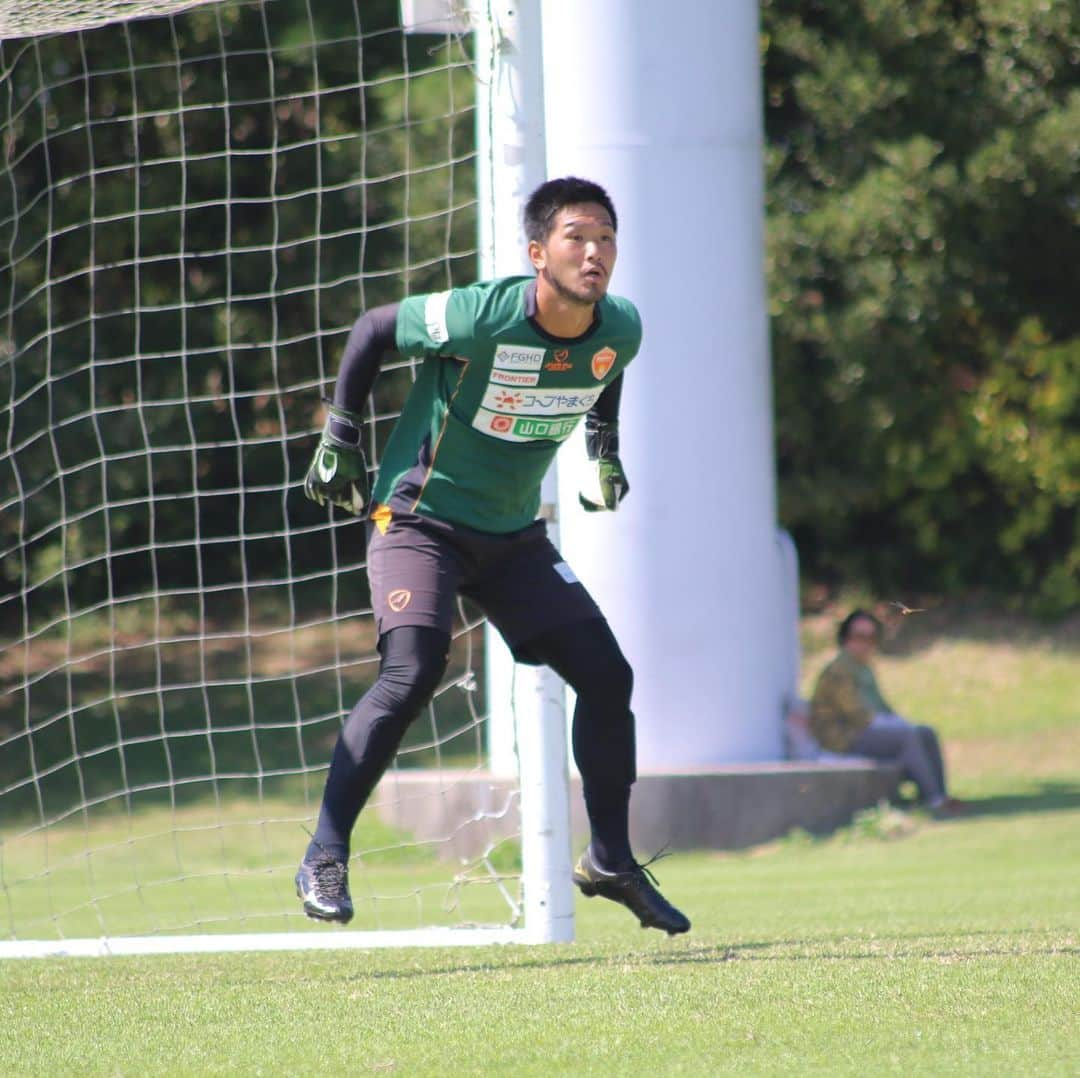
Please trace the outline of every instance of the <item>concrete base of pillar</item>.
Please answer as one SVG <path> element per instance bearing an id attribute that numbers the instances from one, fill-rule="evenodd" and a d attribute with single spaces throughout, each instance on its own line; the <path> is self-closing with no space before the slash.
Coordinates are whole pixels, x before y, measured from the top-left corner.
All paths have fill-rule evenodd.
<path id="1" fill-rule="evenodd" d="M 739 849 L 769 841 L 798 828 L 820 835 L 847 823 L 857 811 L 895 795 L 899 781 L 898 770 L 856 758 L 840 763 L 783 762 L 727 766 L 691 772 L 650 773 L 638 776 L 631 802 L 631 836 L 635 851 L 644 859 L 660 849 Z M 519 832 L 518 796 L 515 781 L 478 771 L 449 771 L 401 770 L 384 777 L 373 804 L 383 822 L 424 842 L 437 842 L 441 857 L 470 860 L 496 842 Z M 589 837 L 579 778 L 571 778 L 571 826 L 576 848 Z"/>

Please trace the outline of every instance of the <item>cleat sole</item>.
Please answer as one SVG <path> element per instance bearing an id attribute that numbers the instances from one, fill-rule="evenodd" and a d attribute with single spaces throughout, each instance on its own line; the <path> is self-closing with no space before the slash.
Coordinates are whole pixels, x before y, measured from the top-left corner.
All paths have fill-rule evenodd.
<path id="1" fill-rule="evenodd" d="M 572 881 L 586 898 L 600 896 L 624 907 L 638 919 L 640 928 L 654 928 L 665 933 L 670 937 L 688 932 L 691 926 L 689 921 L 667 903 L 655 888 L 648 889 L 659 902 L 661 909 L 640 908 L 650 904 L 627 890 L 626 884 L 610 879 L 592 879 L 583 860 L 573 870 Z M 649 900 L 655 905 L 655 900 Z"/>
<path id="2" fill-rule="evenodd" d="M 312 909 L 305 905 L 303 909 L 305 914 L 309 919 L 325 923 L 338 923 L 345 924 L 352 920 L 352 915 L 345 917 L 331 915 Z"/>
<path id="3" fill-rule="evenodd" d="M 338 916 L 325 913 L 309 905 L 305 897 L 299 884 L 297 882 L 296 887 L 297 897 L 303 901 L 303 911 L 307 918 L 322 923 L 337 923 L 346 924 L 353 919 L 353 912 L 344 917 Z"/>

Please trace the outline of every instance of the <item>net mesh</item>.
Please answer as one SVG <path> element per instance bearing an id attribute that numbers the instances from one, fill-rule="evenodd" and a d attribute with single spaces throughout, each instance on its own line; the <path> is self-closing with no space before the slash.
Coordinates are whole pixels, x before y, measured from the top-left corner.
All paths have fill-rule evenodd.
<path id="1" fill-rule="evenodd" d="M 376 304 L 461 283 L 475 273 L 474 95 L 467 41 L 402 34 L 395 3 L 268 0 L 253 3 L 42 3 L 4 14 L 9 38 L 0 43 L 0 121 L 6 165 L 0 188 L 0 930 L 10 939 L 305 928 L 291 884 L 341 721 L 377 671 L 361 525 L 307 502 L 301 488 L 342 344 L 357 313 Z M 518 915 L 513 791 L 466 821 L 418 833 L 404 797 L 410 768 L 436 769 L 439 799 L 485 762 L 479 618 L 461 607 L 447 677 L 354 836 L 352 883 L 359 928 L 514 922 Z M 408 359 L 387 363 L 371 401 L 368 450 L 374 465 L 416 371 Z"/>
<path id="2" fill-rule="evenodd" d="M 109 23 L 142 17 L 166 15 L 213 1 L 211 0 L 6 0 L 0 10 L 0 38 L 31 36 L 98 27 Z"/>

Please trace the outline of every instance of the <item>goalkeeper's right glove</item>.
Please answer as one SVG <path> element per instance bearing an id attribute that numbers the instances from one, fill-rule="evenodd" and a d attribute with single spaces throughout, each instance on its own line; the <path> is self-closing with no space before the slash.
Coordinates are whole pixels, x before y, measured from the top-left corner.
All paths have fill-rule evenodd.
<path id="1" fill-rule="evenodd" d="M 370 492 L 366 458 L 361 448 L 362 430 L 362 417 L 330 403 L 328 407 L 329 414 L 317 448 L 305 479 L 304 490 L 306 496 L 322 506 L 329 502 L 357 516 L 362 515 L 369 498 Z"/>

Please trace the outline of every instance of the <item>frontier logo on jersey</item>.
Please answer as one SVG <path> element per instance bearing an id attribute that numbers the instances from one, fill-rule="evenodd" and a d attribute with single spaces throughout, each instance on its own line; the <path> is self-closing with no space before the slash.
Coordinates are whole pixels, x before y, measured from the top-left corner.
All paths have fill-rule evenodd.
<path id="1" fill-rule="evenodd" d="M 594 377 L 598 380 L 602 380 L 611 369 L 617 357 L 617 352 L 609 347 L 604 347 L 596 352 L 593 356 L 591 362 L 591 371 Z"/>
<path id="2" fill-rule="evenodd" d="M 569 351 L 565 349 L 561 349 L 555 351 L 551 360 L 544 364 L 543 369 L 550 371 L 566 371 L 572 369 L 572 364 L 569 360 Z"/>
<path id="3" fill-rule="evenodd" d="M 492 383 L 515 386 L 534 387 L 538 385 L 541 377 L 541 372 L 499 370 L 493 369 L 488 380 Z"/>

